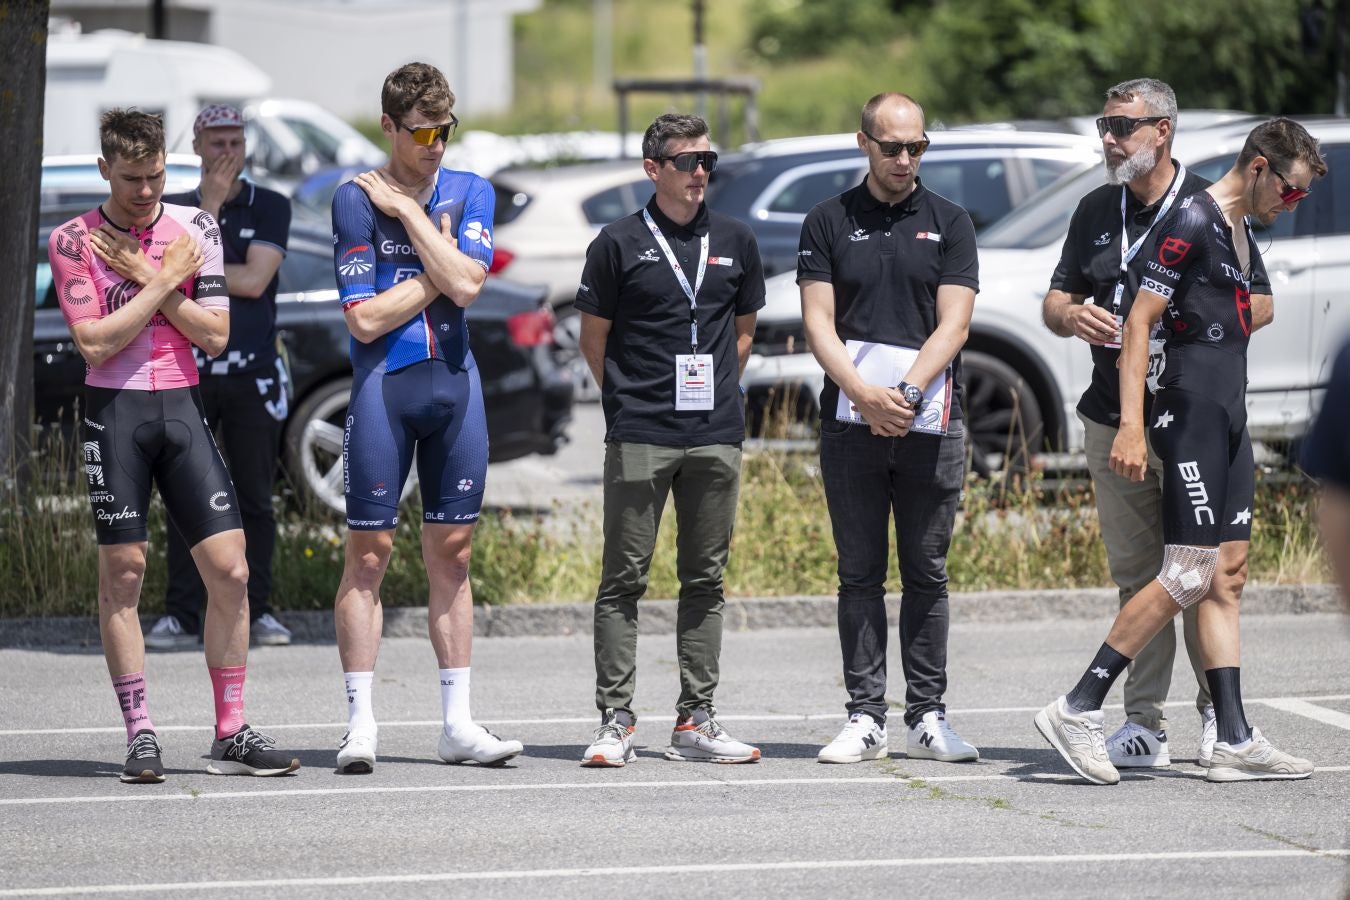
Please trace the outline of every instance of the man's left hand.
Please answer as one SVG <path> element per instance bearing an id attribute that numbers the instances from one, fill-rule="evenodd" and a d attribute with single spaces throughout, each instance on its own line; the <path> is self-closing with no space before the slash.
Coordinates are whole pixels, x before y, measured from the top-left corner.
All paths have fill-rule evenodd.
<path id="1" fill-rule="evenodd" d="M 209 163 L 203 165 L 200 192 L 202 207 L 218 219 L 219 212 L 228 197 L 243 169 L 244 159 L 242 154 L 229 153 L 216 158 Z"/>
<path id="2" fill-rule="evenodd" d="M 118 231 L 105 223 L 89 233 L 89 244 L 96 256 L 123 278 L 144 286 L 155 276 L 156 270 L 146 257 L 138 241 L 126 234 Z"/>

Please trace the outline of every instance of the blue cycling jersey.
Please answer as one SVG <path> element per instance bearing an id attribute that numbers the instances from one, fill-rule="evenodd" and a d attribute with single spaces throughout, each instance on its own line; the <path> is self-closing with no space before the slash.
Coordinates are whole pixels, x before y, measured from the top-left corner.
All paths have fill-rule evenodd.
<path id="1" fill-rule="evenodd" d="M 370 300 L 400 281 L 419 275 L 425 270 L 402 222 L 377 210 L 359 185 L 350 182 L 340 186 L 333 198 L 334 262 L 343 310 Z M 385 335 L 367 344 L 351 339 L 350 351 L 354 369 L 390 373 L 425 359 L 442 359 L 456 369 L 469 366 L 468 336 L 463 309 L 441 294 L 427 308 Z M 487 180 L 472 173 L 440 169 L 426 210 L 431 221 L 439 227 L 440 215 L 449 213 L 459 250 L 489 270 L 492 259 L 491 229 L 494 211 L 494 191 Z"/>

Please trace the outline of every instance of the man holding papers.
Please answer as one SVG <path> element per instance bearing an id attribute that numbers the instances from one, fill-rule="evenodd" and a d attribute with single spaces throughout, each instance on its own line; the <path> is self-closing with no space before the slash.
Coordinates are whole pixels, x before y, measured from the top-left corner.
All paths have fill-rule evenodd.
<path id="1" fill-rule="evenodd" d="M 827 376 L 821 398 L 821 470 L 839 558 L 838 618 L 849 719 L 840 734 L 818 754 L 821 762 L 842 763 L 887 757 L 885 576 L 889 565 L 888 526 L 894 518 L 902 586 L 899 633 L 906 688 L 907 756 L 957 762 L 978 759 L 978 751 L 954 732 L 945 718 L 946 656 L 949 618 L 945 562 L 964 474 L 964 443 L 959 352 L 966 339 L 978 281 L 975 231 L 967 211 L 926 189 L 918 178 L 920 158 L 929 145 L 921 106 L 905 94 L 883 93 L 866 102 L 857 141 L 870 166 L 863 183 L 815 207 L 805 219 L 799 246 L 798 273 L 807 341 Z"/>

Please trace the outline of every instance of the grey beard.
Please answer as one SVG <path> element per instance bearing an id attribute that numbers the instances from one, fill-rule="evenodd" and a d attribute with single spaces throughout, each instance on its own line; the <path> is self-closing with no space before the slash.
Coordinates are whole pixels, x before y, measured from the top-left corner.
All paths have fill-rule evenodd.
<path id="1" fill-rule="evenodd" d="M 1126 184 L 1134 179 L 1147 174 L 1153 170 L 1157 164 L 1159 155 L 1151 146 L 1146 145 L 1113 168 L 1108 160 L 1106 167 L 1106 178 L 1108 183 L 1114 185 Z"/>

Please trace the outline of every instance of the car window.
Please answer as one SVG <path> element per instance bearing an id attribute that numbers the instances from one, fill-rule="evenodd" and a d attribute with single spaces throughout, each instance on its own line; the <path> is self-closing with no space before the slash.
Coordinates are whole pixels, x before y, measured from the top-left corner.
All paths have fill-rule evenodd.
<path id="1" fill-rule="evenodd" d="M 856 185 L 862 177 L 863 166 L 850 166 L 846 168 L 809 172 L 788 182 L 766 205 L 766 211 L 773 213 L 798 214 L 803 216 L 819 203 L 843 192 Z"/>
<path id="2" fill-rule="evenodd" d="M 1328 191 L 1330 197 L 1331 209 L 1329 228 L 1326 233 L 1337 234 L 1350 233 L 1350 171 L 1345 167 L 1350 166 L 1350 146 L 1335 146 L 1324 150 L 1330 176 L 1319 180 L 1322 182 L 1314 186 L 1314 192 Z M 1306 200 L 1299 206 L 1307 205 Z"/>
<path id="3" fill-rule="evenodd" d="M 591 196 L 582 202 L 583 212 L 589 224 L 596 226 L 604 226 L 645 205 L 650 199 L 654 191 L 654 187 L 648 178 L 607 189 Z"/>
<path id="4" fill-rule="evenodd" d="M 307 247 L 298 247 L 294 245 L 290 247 L 279 271 L 278 293 L 289 293 L 335 289 L 336 283 L 331 252 L 320 253 Z"/>
<path id="5" fill-rule="evenodd" d="M 518 218 L 531 201 L 531 196 L 510 186 L 491 181 L 495 196 L 494 217 L 494 223 L 496 227 L 500 227 Z"/>
<path id="6" fill-rule="evenodd" d="M 1001 159 L 986 159 L 964 160 L 930 160 L 921 165 L 920 177 L 926 187 L 967 210 L 971 216 L 977 231 L 1005 216 L 1012 207 L 1007 176 L 1007 164 Z"/>
<path id="7" fill-rule="evenodd" d="M 1060 179 L 1060 178 L 1083 165 L 1081 162 L 1065 159 L 1032 158 L 1030 161 L 1036 190 L 1047 187 Z"/>
<path id="8" fill-rule="evenodd" d="M 1269 228 L 1254 218 L 1251 223 L 1254 234 L 1265 238 L 1282 238 L 1294 236 L 1301 215 L 1305 215 L 1304 209 L 1311 209 L 1312 204 L 1300 204 L 1294 214 L 1281 214 Z M 1236 159 L 1236 153 L 1220 157 L 1204 160 L 1192 167 L 1193 171 L 1212 182 L 1217 181 L 1230 170 Z"/>
<path id="9" fill-rule="evenodd" d="M 1023 204 L 980 236 L 980 246 L 987 247 L 1022 249 L 1038 248 L 1063 239 L 1076 206 L 1083 196 L 1104 182 L 1103 167 L 1094 167 L 1077 177 L 1072 177 L 1039 193 L 1034 199 Z"/>
<path id="10" fill-rule="evenodd" d="M 337 164 L 340 145 L 338 138 L 307 120 L 282 116 L 281 121 L 290 128 L 313 153 L 326 165 Z"/>
<path id="11" fill-rule="evenodd" d="M 41 249 L 41 257 L 36 269 L 36 277 L 35 304 L 38 309 L 54 308 L 58 305 L 50 265 L 46 258 L 46 246 Z"/>

